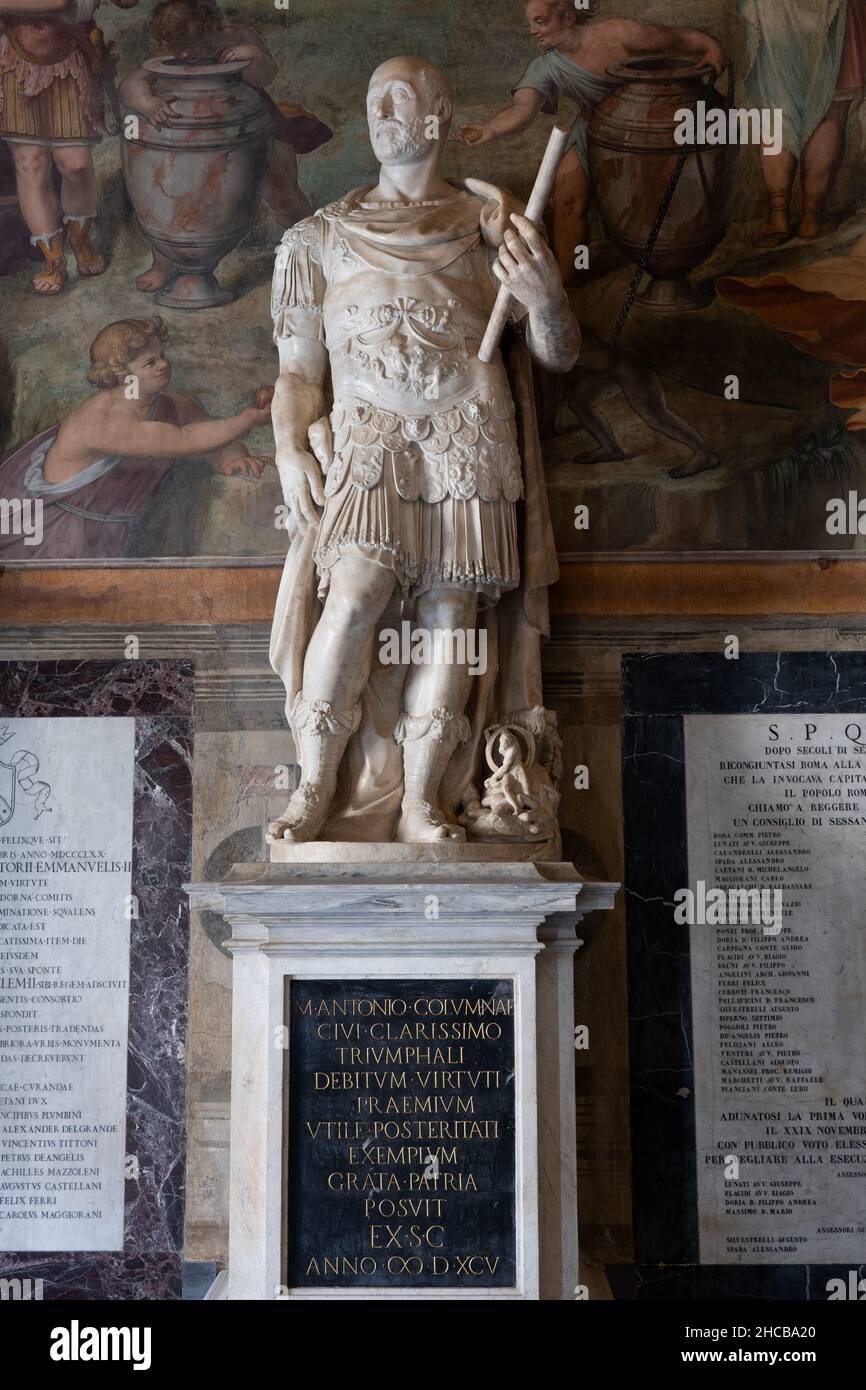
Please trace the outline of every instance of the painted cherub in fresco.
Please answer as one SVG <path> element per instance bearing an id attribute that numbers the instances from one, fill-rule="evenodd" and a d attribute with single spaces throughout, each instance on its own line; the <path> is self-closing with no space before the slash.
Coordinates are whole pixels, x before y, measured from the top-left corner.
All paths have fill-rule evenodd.
<path id="1" fill-rule="evenodd" d="M 159 0 L 151 18 L 151 31 L 158 47 L 151 57 L 174 57 L 192 65 L 248 61 L 243 80 L 257 89 L 270 108 L 274 139 L 266 183 L 262 195 L 283 230 L 310 214 L 311 205 L 298 184 L 298 154 L 308 154 L 332 138 L 332 130 L 301 106 L 289 101 L 274 102 L 265 90 L 278 74 L 277 64 L 260 35 L 254 29 L 226 21 L 214 0 Z M 169 125 L 173 117 L 172 103 L 155 94 L 152 75 L 141 67 L 130 72 L 120 85 L 119 94 L 124 107 L 142 115 L 156 125 Z M 175 272 L 156 250 L 151 268 L 136 279 L 138 289 L 149 292 L 161 289 Z"/>
<path id="2" fill-rule="evenodd" d="M 20 498 L 23 508 L 42 500 L 42 540 L 37 549 L 16 535 L 0 535 L 0 559 L 113 558 L 125 553 L 132 529 L 174 466 L 182 460 L 205 457 L 216 473 L 258 478 L 273 457 L 250 454 L 240 441 L 250 430 L 270 423 L 270 390 L 258 394 L 256 403 L 227 418 L 213 419 L 192 396 L 168 389 L 173 371 L 163 348 L 169 332 L 159 317 L 117 321 L 104 327 L 91 344 L 88 380 L 96 388 L 59 425 L 38 434 L 0 466 L 0 491 L 6 499 Z"/>
<path id="3" fill-rule="evenodd" d="M 607 72 L 611 65 L 649 54 L 668 54 L 688 58 L 696 66 L 709 63 L 718 75 L 729 63 L 718 41 L 699 29 L 661 25 L 620 18 L 605 20 L 598 17 L 596 0 L 525 0 L 526 19 L 541 51 L 514 86 L 511 104 L 482 124 L 462 125 L 458 139 L 471 148 L 523 132 L 541 112 L 556 114 L 562 95 L 575 101 L 580 111 L 572 128 L 570 144 L 558 168 L 553 197 L 553 247 L 566 285 L 574 276 L 574 247 L 585 243 L 591 195 L 587 139 L 589 119 L 594 108 L 622 82 Z"/>

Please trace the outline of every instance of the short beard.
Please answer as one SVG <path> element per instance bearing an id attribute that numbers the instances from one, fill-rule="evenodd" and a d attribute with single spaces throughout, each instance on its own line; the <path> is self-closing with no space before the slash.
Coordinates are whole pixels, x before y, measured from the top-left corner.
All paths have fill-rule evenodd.
<path id="1" fill-rule="evenodd" d="M 373 139 L 374 151 L 383 164 L 401 164 L 414 162 L 424 156 L 428 151 L 432 142 L 425 133 L 425 118 L 418 117 L 393 123 L 390 128 L 397 136 L 396 141 L 388 141 L 385 153 L 380 153 L 376 140 L 383 137 L 375 135 Z"/>

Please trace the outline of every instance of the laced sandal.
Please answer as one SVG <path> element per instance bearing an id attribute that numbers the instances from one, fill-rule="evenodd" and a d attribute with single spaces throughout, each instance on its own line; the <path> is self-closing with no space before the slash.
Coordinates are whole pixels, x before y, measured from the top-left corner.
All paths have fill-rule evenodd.
<path id="1" fill-rule="evenodd" d="M 67 227 L 69 244 L 74 256 L 79 274 L 85 277 L 95 277 L 104 273 L 106 266 L 104 259 L 94 246 L 87 227 L 87 223 L 94 220 L 92 216 L 77 217 L 67 216 L 63 219 Z"/>
<path id="2" fill-rule="evenodd" d="M 51 296 L 60 293 L 66 282 L 68 274 L 62 230 L 58 229 L 50 234 L 31 237 L 31 244 L 40 250 L 44 258 L 45 264 L 31 280 L 33 290 L 40 295 Z"/>

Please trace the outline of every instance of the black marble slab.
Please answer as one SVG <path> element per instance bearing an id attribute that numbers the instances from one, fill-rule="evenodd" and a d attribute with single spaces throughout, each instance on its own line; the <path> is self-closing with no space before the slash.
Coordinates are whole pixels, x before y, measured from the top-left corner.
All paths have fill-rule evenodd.
<path id="1" fill-rule="evenodd" d="M 643 1299 L 710 1299 L 827 1300 L 827 1280 L 848 1275 L 848 1267 L 795 1265 L 719 1266 L 699 1265 L 696 1183 L 695 1121 L 689 933 L 673 921 L 673 893 L 688 882 L 683 716 L 687 714 L 822 714 L 866 711 L 866 652 L 745 653 L 730 661 L 720 654 L 624 655 L 622 665 L 624 711 L 623 761 L 634 1220 L 636 1265 L 607 1271 L 616 1297 Z"/>
<path id="2" fill-rule="evenodd" d="M 289 1125 L 288 1130 L 287 1285 L 291 1287 L 477 1290 L 516 1286 L 514 1023 L 512 981 L 476 978 L 465 980 L 388 979 L 292 981 L 289 1000 Z"/>
<path id="3" fill-rule="evenodd" d="M 42 1279 L 44 1300 L 172 1300 L 181 1298 L 186 1133 L 185 1122 L 188 947 L 189 937 L 187 897 L 182 887 L 191 874 L 193 701 L 194 667 L 182 661 L 0 662 L 0 717 L 132 717 L 136 719 L 133 813 L 132 893 L 138 898 L 139 917 L 131 922 L 126 1147 L 129 1169 L 138 1173 L 126 1181 L 123 1252 L 0 1253 L 0 1278 Z"/>

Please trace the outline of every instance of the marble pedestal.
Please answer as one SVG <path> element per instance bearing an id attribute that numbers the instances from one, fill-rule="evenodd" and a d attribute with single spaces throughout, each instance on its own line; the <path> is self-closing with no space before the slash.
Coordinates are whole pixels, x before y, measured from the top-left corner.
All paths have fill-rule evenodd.
<path id="1" fill-rule="evenodd" d="M 617 885 L 582 881 L 572 865 L 557 863 L 304 863 L 236 866 L 224 882 L 190 886 L 192 905 L 222 912 L 232 928 L 233 1002 L 229 1266 L 210 1296 L 229 1299 L 340 1298 L 571 1300 L 579 1283 L 575 1135 L 573 957 L 579 945 L 576 924 L 589 911 L 611 908 Z M 274 1043 L 286 1029 L 292 981 L 395 981 L 412 980 L 510 981 L 513 986 L 516 1276 L 506 1287 L 295 1287 L 286 1286 L 287 1129 L 289 1067 L 286 1048 Z"/>

